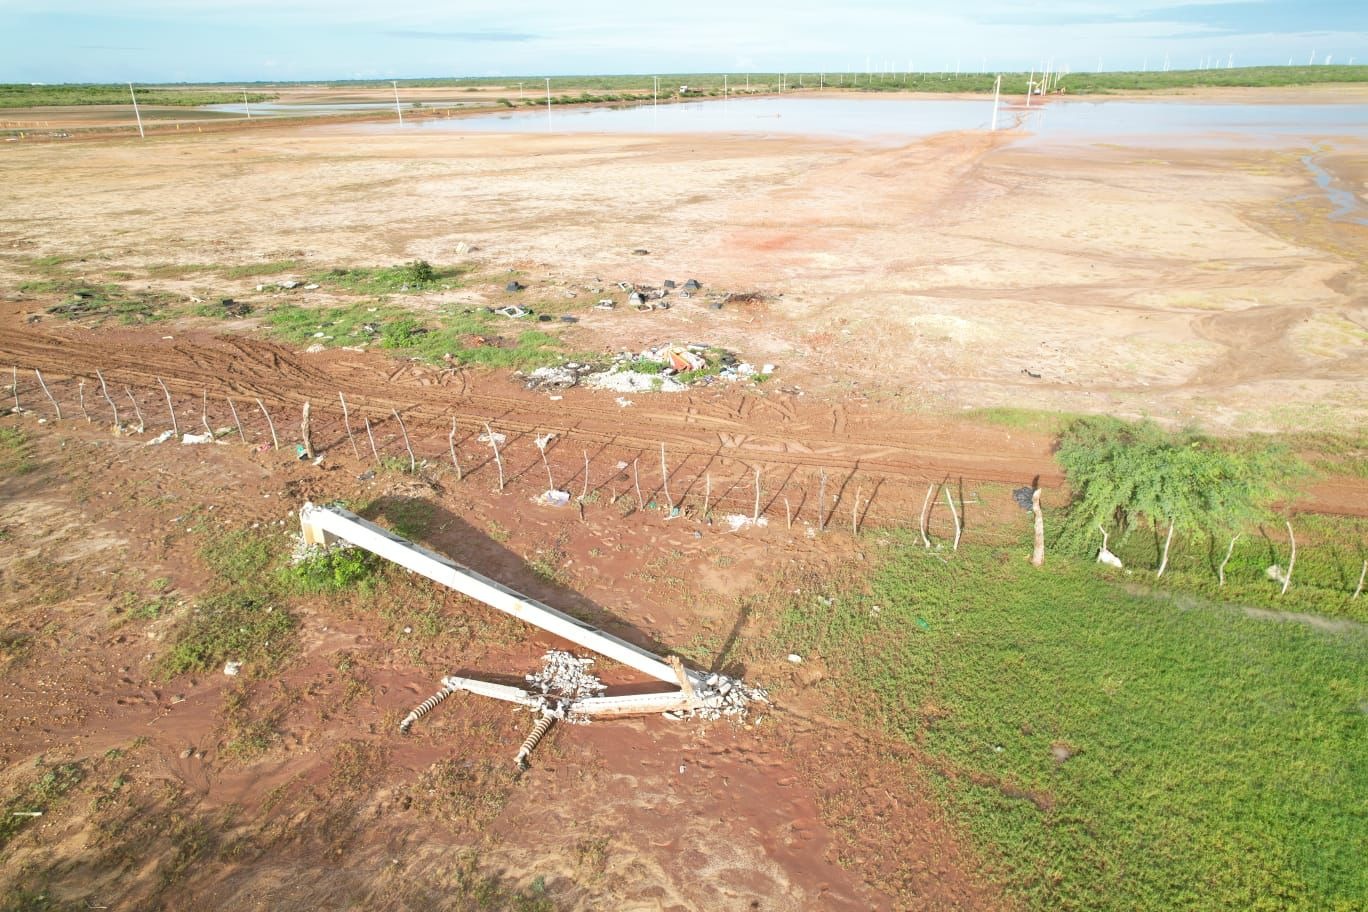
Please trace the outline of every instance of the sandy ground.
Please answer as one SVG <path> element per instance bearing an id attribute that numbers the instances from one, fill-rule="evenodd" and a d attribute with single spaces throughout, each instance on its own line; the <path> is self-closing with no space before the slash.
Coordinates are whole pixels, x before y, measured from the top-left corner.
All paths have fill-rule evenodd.
<path id="1" fill-rule="evenodd" d="M 968 535 L 1005 541 L 1025 520 L 1007 492 L 1037 476 L 1061 497 L 1047 434 L 972 420 L 986 406 L 1142 415 L 1224 431 L 1361 429 L 1368 406 L 1368 227 L 1338 219 L 1300 158 L 1308 154 L 1361 198 L 1368 176 L 1362 146 L 1340 141 L 1315 150 L 1030 148 L 1009 135 L 947 134 L 896 148 L 801 138 L 388 135 L 340 124 L 0 148 L 0 362 L 21 368 L 25 418 L 38 469 L 0 480 L 1 779 L 17 789 L 39 761 L 82 763 L 82 786 L 6 846 L 0 885 L 95 908 L 438 908 L 470 875 L 453 860 L 474 852 L 479 875 L 519 889 L 544 884 L 560 909 L 992 909 L 1006 906 L 983 866 L 926 795 L 926 759 L 820 718 L 803 697 L 822 671 L 762 650 L 737 669 L 783 694 L 760 725 L 670 726 L 660 719 L 557 731 L 521 780 L 507 769 L 526 720 L 472 701 L 449 700 L 405 741 L 392 728 L 444 672 L 522 673 L 551 642 L 478 617 L 478 607 L 410 584 L 370 602 L 315 598 L 300 605 L 301 649 L 279 680 L 234 684 L 219 673 L 161 681 L 152 671 L 166 635 L 206 585 L 194 529 L 282 524 L 304 498 L 436 505 L 428 544 L 536 597 L 583 612 L 626 638 L 679 651 L 701 668 L 725 660 L 745 623 L 744 598 L 839 561 L 859 561 L 846 524 L 904 521 L 920 507 L 927 482 L 950 478 Z M 696 299 L 648 314 L 590 311 L 558 330 L 572 350 L 634 350 L 669 339 L 714 343 L 779 367 L 771 383 L 617 401 L 612 393 L 527 391 L 506 375 L 423 367 L 369 352 L 297 353 L 265 339 L 259 324 L 189 320 L 132 329 L 67 322 L 45 312 L 56 295 L 18 291 L 48 256 L 78 256 L 62 269 L 177 295 L 224 295 L 268 307 L 279 295 L 251 278 L 156 279 L 152 266 L 302 259 L 310 270 L 426 259 L 441 265 L 470 261 L 486 277 L 518 270 L 528 301 L 587 300 L 618 282 L 700 279 L 710 291 L 763 292 L 763 300 L 712 310 Z M 142 438 L 109 438 L 94 385 L 84 390 L 97 424 L 79 420 L 77 379 L 98 369 L 159 428 L 164 378 L 184 424 L 225 425 L 227 396 L 240 403 L 248 446 L 146 448 Z M 402 453 L 401 410 L 424 470 L 365 479 L 331 403 L 345 390 L 389 457 Z M 314 428 L 329 460 L 318 471 L 271 449 L 259 397 L 292 441 L 301 399 L 320 403 Z M 530 439 L 551 428 L 563 435 L 549 454 L 556 478 L 595 497 L 583 516 L 529 506 L 546 479 Z M 230 697 L 273 725 L 269 750 L 247 762 L 227 752 Z M 736 535 L 695 522 L 705 495 L 717 511 L 750 511 L 759 467 L 769 528 Z M 1368 512 L 1363 479 L 1331 479 L 1310 496 L 1315 509 Z M 394 300 L 417 309 L 504 302 L 492 283 Z M 508 433 L 509 492 L 496 494 L 489 454 L 475 436 L 486 419 Z M 633 507 L 632 460 L 640 460 L 646 500 L 678 502 L 682 522 Z M 157 579 L 176 605 L 160 618 L 133 619 L 119 606 L 152 597 Z M 42 368 L 67 417 L 48 424 L 31 368 Z M 407 614 L 428 605 L 444 619 L 439 632 L 414 640 Z M 467 482 L 445 469 L 450 418 Z M 671 494 L 655 471 L 659 444 L 669 446 Z M 324 306 L 338 296 L 297 290 L 287 300 Z M 952 517 L 936 503 L 932 534 L 950 536 Z"/>
<path id="2" fill-rule="evenodd" d="M 234 263 L 299 255 L 321 265 L 458 260 L 457 244 L 471 244 L 482 267 L 523 270 L 535 293 L 573 283 L 698 278 L 711 288 L 764 291 L 778 300 L 764 314 L 706 314 L 684 307 L 646 322 L 624 313 L 585 319 L 574 341 L 646 342 L 671 335 L 746 348 L 752 357 L 783 364 L 784 376 L 816 392 L 855 385 L 911 409 L 947 411 L 1001 405 L 1153 416 L 1225 430 L 1333 429 L 1363 422 L 1367 400 L 1365 272 L 1368 226 L 1327 217 L 1332 208 L 1300 158 L 1311 153 L 1346 188 L 1363 193 L 1362 148 L 1347 140 L 1316 150 L 1191 149 L 1130 151 L 1112 146 L 1025 148 L 1006 135 L 950 134 L 892 149 L 801 138 L 383 135 L 337 126 L 2 150 L 0 246 L 17 282 L 24 259 L 52 254 L 87 255 L 106 272 L 166 262 Z"/>
<path id="3" fill-rule="evenodd" d="M 361 479 L 342 439 L 319 438 L 334 457 L 322 472 L 280 453 L 237 446 L 155 447 L 78 421 L 45 430 L 30 416 L 3 420 L 32 434 L 34 472 L 0 479 L 0 693 L 0 783 L 9 796 L 58 763 L 80 764 L 82 783 L 4 844 L 0 891 L 80 907 L 178 910 L 208 904 L 250 909 L 467 909 L 478 894 L 461 860 L 501 890 L 543 891 L 559 910 L 1002 908 L 975 858 L 928 797 L 916 750 L 876 741 L 806 710 L 806 689 L 821 678 L 820 666 L 796 670 L 773 647 L 730 650 L 747 623 L 746 593 L 762 595 L 797 563 L 812 568 L 855 557 L 848 535 L 815 541 L 770 530 L 740 535 L 610 503 L 604 489 L 585 512 L 528 507 L 540 466 L 521 463 L 506 493 L 494 492 L 489 469 L 458 483 L 442 469 Z M 775 687 L 776 705 L 741 724 L 633 720 L 554 729 L 521 777 L 510 762 L 530 720 L 485 700 L 454 696 L 401 738 L 395 724 L 448 673 L 507 679 L 533 668 L 544 649 L 565 645 L 420 580 L 398 581 L 374 596 L 306 599 L 296 605 L 299 648 L 279 676 L 233 679 L 218 672 L 164 678 L 154 669 L 167 637 L 206 585 L 196 553 L 213 529 L 294 528 L 293 508 L 305 498 L 375 503 L 381 521 L 416 498 L 435 506 L 423 542 L 494 578 L 651 648 L 678 650 L 699 668 L 721 667 Z M 233 700 L 270 727 L 266 750 L 245 759 L 231 750 Z M 158 617 L 135 616 L 132 607 L 159 597 L 167 607 Z M 611 666 L 603 671 L 610 685 L 632 680 Z M 948 535 L 946 518 L 937 517 L 932 534 Z M 435 609 L 440 625 L 419 620 Z"/>

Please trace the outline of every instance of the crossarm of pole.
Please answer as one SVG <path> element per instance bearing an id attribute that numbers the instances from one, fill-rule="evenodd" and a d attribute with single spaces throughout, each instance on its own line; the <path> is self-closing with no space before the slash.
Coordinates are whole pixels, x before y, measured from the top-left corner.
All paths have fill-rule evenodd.
<path id="1" fill-rule="evenodd" d="M 644 649 L 598 629 L 587 623 L 523 595 L 445 557 L 413 543 L 340 507 L 334 506 L 320 507 L 307 502 L 300 510 L 300 518 L 306 542 L 328 545 L 330 538 L 340 539 L 385 558 L 410 570 L 571 642 L 601 654 L 667 683 L 678 684 L 676 672 L 667 661 Z M 689 678 L 697 689 L 706 688 L 706 676 L 688 669 Z"/>

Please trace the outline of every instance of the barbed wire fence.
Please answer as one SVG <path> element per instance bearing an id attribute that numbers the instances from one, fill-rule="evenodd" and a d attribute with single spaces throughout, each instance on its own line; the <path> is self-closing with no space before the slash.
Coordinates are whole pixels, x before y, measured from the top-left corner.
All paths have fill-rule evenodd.
<path id="1" fill-rule="evenodd" d="M 671 521 L 723 525 L 735 531 L 759 528 L 808 537 L 842 534 L 857 537 L 869 530 L 921 528 L 924 493 L 933 488 L 924 526 L 938 547 L 950 548 L 960 536 L 1002 545 L 1019 541 L 1020 533 L 971 521 L 970 509 L 982 505 L 972 482 L 930 473 L 889 473 L 853 465 L 822 465 L 820 460 L 768 461 L 763 453 L 700 452 L 664 441 L 653 447 L 569 428 L 537 428 L 487 415 L 451 414 L 433 421 L 430 407 L 409 413 L 389 402 L 379 405 L 339 389 L 336 399 L 287 401 L 265 390 L 213 388 L 205 383 L 192 393 L 179 381 L 174 391 L 158 376 L 154 387 L 98 370 L 56 376 L 13 366 L 10 380 L 13 408 L 53 423 L 85 421 L 164 443 L 175 439 L 246 446 L 258 454 L 277 450 L 334 464 L 349 463 L 366 471 L 390 471 L 458 485 L 488 484 L 491 491 L 540 499 L 551 489 L 569 496 L 554 501 L 584 510 L 609 508 L 621 516 L 649 512 Z M 112 387 L 128 404 L 121 411 L 109 392 Z M 93 398 L 85 395 L 87 384 L 97 391 Z"/>

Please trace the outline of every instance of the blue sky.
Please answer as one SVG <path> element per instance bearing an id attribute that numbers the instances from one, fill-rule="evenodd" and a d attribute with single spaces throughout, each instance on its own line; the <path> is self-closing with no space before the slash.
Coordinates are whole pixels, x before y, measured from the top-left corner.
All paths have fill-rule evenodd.
<path id="1" fill-rule="evenodd" d="M 1368 0 L 1264 0 L 1228 2 L 1173 0 L 1060 0 L 1048 4 L 982 0 L 959 4 L 935 0 L 851 0 L 814 9 L 792 2 L 692 0 L 630 2 L 597 0 L 387 0 L 0 0 L 0 82 L 123 81 L 240 81 L 598 73 L 821 71 L 884 69 L 1026 70 L 1044 58 L 1080 70 L 1158 68 L 1167 54 L 1174 68 L 1194 68 L 1202 59 L 1234 59 L 1236 65 L 1306 63 L 1314 51 L 1317 61 L 1368 63 Z"/>

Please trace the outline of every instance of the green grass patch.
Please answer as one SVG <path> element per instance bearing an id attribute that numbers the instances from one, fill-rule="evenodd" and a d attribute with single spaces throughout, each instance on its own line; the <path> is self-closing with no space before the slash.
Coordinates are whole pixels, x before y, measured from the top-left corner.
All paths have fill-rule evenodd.
<path id="1" fill-rule="evenodd" d="M 299 345 L 321 344 L 328 346 L 362 345 L 392 351 L 433 364 L 448 363 L 446 355 L 455 363 L 496 368 L 528 369 L 563 362 L 569 357 L 554 334 L 530 328 L 529 324 L 473 309 L 421 319 L 396 307 L 381 304 L 355 305 L 315 309 L 286 304 L 275 309 L 268 318 L 271 329 L 279 337 Z"/>
<path id="2" fill-rule="evenodd" d="M 405 264 L 387 267 L 370 267 L 340 268 L 314 274 L 310 277 L 311 281 L 333 289 L 359 295 L 376 296 L 394 293 L 412 293 L 460 287 L 462 276 L 469 271 L 467 267 L 451 267 L 438 270 L 422 259 Z"/>
<path id="3" fill-rule="evenodd" d="M 236 760 L 250 761 L 266 753 L 279 737 L 278 726 L 279 720 L 276 714 L 256 712 L 252 707 L 252 692 L 249 685 L 239 681 L 233 686 L 225 690 L 222 709 L 225 742 L 223 754 Z"/>
<path id="4" fill-rule="evenodd" d="M 1229 535 L 1218 538 L 1202 535 L 1176 537 L 1170 551 L 1169 564 L 1160 582 L 1163 588 L 1272 611 L 1301 612 L 1368 622 L 1368 600 L 1351 598 L 1368 552 L 1368 519 L 1311 514 L 1295 517 L 1292 524 L 1298 539 L 1298 550 L 1291 585 L 1286 596 L 1281 594 L 1281 583 L 1271 579 L 1266 570 L 1274 565 L 1287 569 L 1291 549 L 1284 526 L 1274 523 L 1259 525 L 1239 535 L 1225 570 L 1226 586 L 1219 586 L 1218 570 L 1230 543 Z M 1113 537 L 1109 546 L 1132 572 L 1131 581 L 1150 587 L 1161 558 L 1165 528 L 1143 527 L 1121 538 Z"/>
<path id="5" fill-rule="evenodd" d="M 66 295 L 66 300 L 47 308 L 48 313 L 74 320 L 93 320 L 98 323 L 112 319 L 128 324 L 156 322 L 174 316 L 175 307 L 182 301 L 181 296 L 150 290 L 131 291 L 118 283 L 92 283 L 68 277 L 30 281 L 20 285 L 20 290 L 26 293 Z"/>
<path id="6" fill-rule="evenodd" d="M 1070 413 L 1002 406 L 973 409 L 963 414 L 970 420 L 996 426 L 1052 434 L 1057 434 L 1080 416 Z"/>
<path id="7" fill-rule="evenodd" d="M 768 651 L 822 657 L 830 675 L 821 683 L 834 713 L 918 745 L 932 759 L 934 791 L 977 843 L 990 871 L 1025 908 L 1047 910 L 1354 909 L 1368 893 L 1368 833 L 1362 813 L 1368 802 L 1368 631 L 1352 625 L 1328 632 L 1306 623 L 1263 620 L 1200 598 L 1157 598 L 1110 580 L 1093 563 L 1052 555 L 1041 572 L 1028 566 L 1026 543 L 1005 550 L 964 546 L 957 555 L 936 554 L 900 534 L 860 584 L 823 593 L 806 589 L 782 606 Z"/>
<path id="8" fill-rule="evenodd" d="M 69 792 L 83 780 L 85 774 L 78 763 L 67 763 L 50 768 L 18 793 L 7 800 L 0 808 L 0 851 L 22 830 L 42 817 L 30 816 L 34 813 L 44 813 L 59 802 Z"/>
<path id="9" fill-rule="evenodd" d="M 200 548 L 200 558 L 216 577 L 209 590 L 176 625 L 170 637 L 170 648 L 158 659 L 157 668 L 165 677 L 188 672 L 205 672 L 229 661 L 241 661 L 251 673 L 262 674 L 275 670 L 294 651 L 297 622 L 284 601 L 285 589 L 279 569 L 291 547 L 286 536 L 250 530 L 213 533 Z"/>
<path id="10" fill-rule="evenodd" d="M 22 429 L 13 427 L 0 427 L 0 474 L 7 476 L 16 476 L 28 474 L 36 469 L 38 464 L 32 455 L 32 446 L 28 436 Z"/>
<path id="11" fill-rule="evenodd" d="M 131 105 L 132 98 L 127 84 L 60 84 L 54 85 L 0 84 L 0 108 L 16 108 L 46 106 L 100 105 Z M 238 90 L 225 91 L 221 88 L 183 85 L 162 85 L 151 87 L 137 87 L 137 97 L 139 105 L 190 107 L 203 105 L 241 103 L 244 95 Z M 247 96 L 249 102 L 261 102 L 276 99 L 277 95 L 251 91 Z"/>
<path id="12" fill-rule="evenodd" d="M 280 260 L 246 264 L 222 269 L 222 274 L 227 278 L 242 278 L 277 275 L 301 271 L 306 267 L 302 261 L 291 259 Z"/>
<path id="13" fill-rule="evenodd" d="M 238 590 L 218 593 L 201 599 L 178 628 L 172 648 L 160 659 L 159 666 L 163 674 L 174 675 L 189 672 L 205 672 L 221 666 L 228 661 L 240 661 L 263 673 L 276 670 L 293 651 L 295 643 L 293 635 L 297 622 L 291 613 L 269 593 Z"/>

